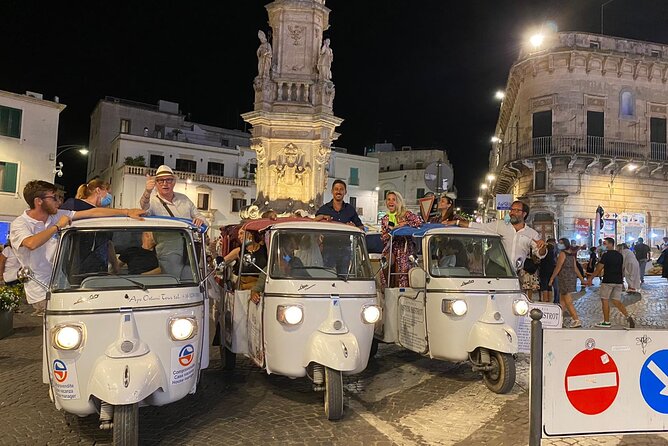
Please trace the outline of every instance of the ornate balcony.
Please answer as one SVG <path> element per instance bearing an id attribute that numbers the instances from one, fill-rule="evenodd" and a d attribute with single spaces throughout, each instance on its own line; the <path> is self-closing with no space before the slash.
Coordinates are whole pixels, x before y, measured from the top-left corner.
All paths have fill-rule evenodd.
<path id="1" fill-rule="evenodd" d="M 253 185 L 253 181 L 248 179 L 236 178 L 196 173 L 184 172 L 175 170 L 174 173 L 179 179 L 185 181 L 189 179 L 197 183 L 210 183 L 214 184 L 235 186 L 242 187 L 249 187 Z M 125 165 L 123 168 L 123 174 L 130 175 L 140 175 L 138 176 L 154 175 L 157 169 L 146 167 Z"/>

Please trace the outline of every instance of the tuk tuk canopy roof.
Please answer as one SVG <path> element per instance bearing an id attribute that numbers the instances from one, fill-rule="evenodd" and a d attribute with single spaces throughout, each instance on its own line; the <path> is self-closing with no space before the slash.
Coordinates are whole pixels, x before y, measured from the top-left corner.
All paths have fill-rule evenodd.
<path id="1" fill-rule="evenodd" d="M 317 229 L 344 230 L 354 230 L 356 229 L 361 232 L 361 230 L 339 222 L 334 222 L 316 221 L 310 218 L 296 217 L 288 217 L 280 218 L 274 219 L 261 219 L 253 220 L 243 223 L 240 227 L 249 231 L 263 231 L 273 226 L 278 226 L 278 228 L 288 229 L 292 227 L 303 229 Z M 238 227 L 240 225 L 231 225 Z M 225 228 L 224 226 L 221 231 Z"/>
<path id="2" fill-rule="evenodd" d="M 391 237 L 404 236 L 410 236 L 418 238 L 424 237 L 426 232 L 430 230 L 430 234 L 468 235 L 491 236 L 499 237 L 499 234 L 489 232 L 481 229 L 473 228 L 468 228 L 458 227 L 454 225 L 446 225 L 438 223 L 427 223 L 418 228 L 406 226 L 395 229 L 391 233 Z"/>
<path id="3" fill-rule="evenodd" d="M 122 216 L 110 217 L 99 217 L 87 218 L 73 221 L 71 227 L 78 228 L 106 228 L 113 227 L 126 228 L 143 227 L 180 228 L 193 229 L 197 227 L 188 219 L 164 216 L 153 216 L 143 217 L 145 220 L 138 220 Z M 207 228 L 206 225 L 202 225 L 199 232 L 205 232 Z"/>

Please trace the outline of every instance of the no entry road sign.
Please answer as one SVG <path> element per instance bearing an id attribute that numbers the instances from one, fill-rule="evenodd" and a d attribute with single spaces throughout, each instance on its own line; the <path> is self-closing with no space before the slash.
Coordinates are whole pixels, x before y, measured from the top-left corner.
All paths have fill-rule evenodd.
<path id="1" fill-rule="evenodd" d="M 597 348 L 593 348 L 579 352 L 571 361 L 565 373 L 565 388 L 568 399 L 575 409 L 584 414 L 593 415 L 601 413 L 609 408 L 616 398 L 619 388 L 619 373 L 616 364 L 607 352 Z"/>

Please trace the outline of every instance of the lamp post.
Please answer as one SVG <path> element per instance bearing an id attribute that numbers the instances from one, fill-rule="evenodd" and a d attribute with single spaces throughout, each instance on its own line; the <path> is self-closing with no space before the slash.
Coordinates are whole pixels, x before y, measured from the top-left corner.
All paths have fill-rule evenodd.
<path id="1" fill-rule="evenodd" d="M 88 156 L 89 150 L 83 145 L 70 144 L 68 145 L 61 145 L 56 148 L 56 156 L 55 160 L 57 161 L 58 157 L 67 152 L 74 149 L 78 149 L 78 151 L 81 155 Z M 60 162 L 56 162 L 56 165 L 54 167 L 53 174 L 59 177 L 63 177 L 63 170 L 62 172 L 63 165 L 62 161 Z M 65 150 L 58 151 L 63 148 Z"/>
<path id="2" fill-rule="evenodd" d="M 601 15 L 601 34 L 604 34 L 604 7 L 609 4 L 616 0 L 608 0 L 601 5 Z"/>

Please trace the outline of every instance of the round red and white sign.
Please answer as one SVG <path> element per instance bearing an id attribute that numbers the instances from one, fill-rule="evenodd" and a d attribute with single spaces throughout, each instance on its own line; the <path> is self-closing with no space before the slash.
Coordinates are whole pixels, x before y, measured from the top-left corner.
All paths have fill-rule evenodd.
<path id="1" fill-rule="evenodd" d="M 565 376 L 565 389 L 567 397 L 575 409 L 584 414 L 591 415 L 600 414 L 609 408 L 617 396 L 619 385 L 619 376 L 618 369 L 613 359 L 604 351 L 596 348 L 582 351 L 573 358 L 567 368 Z"/>

